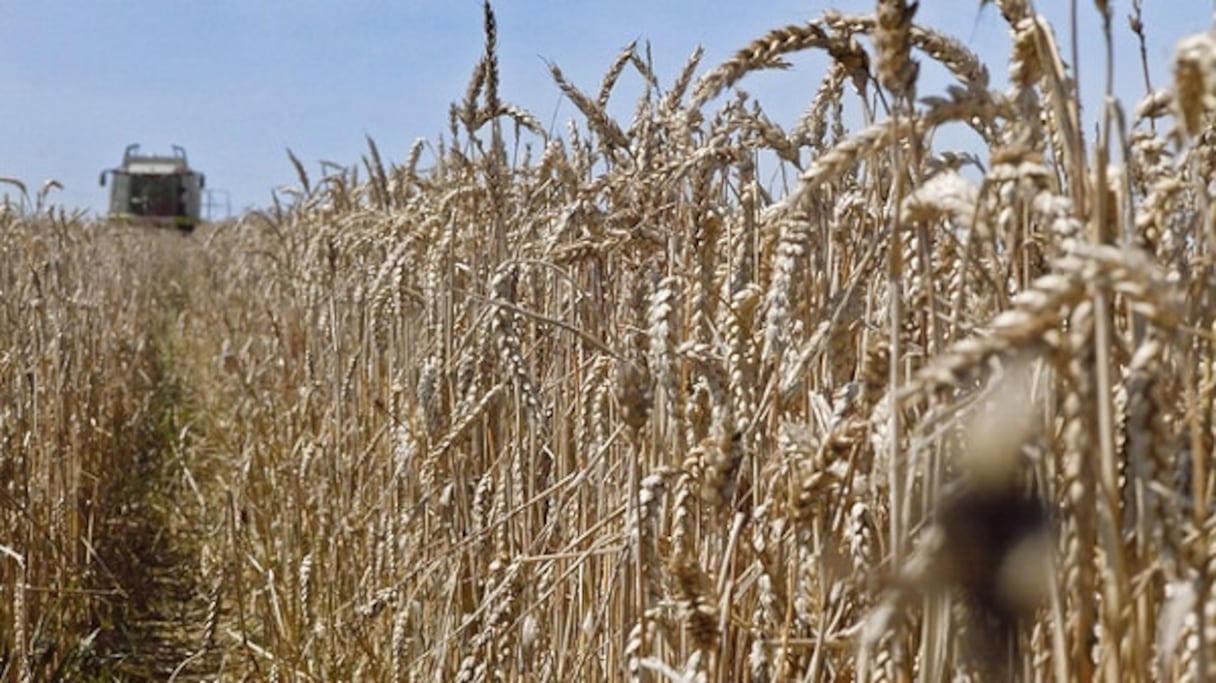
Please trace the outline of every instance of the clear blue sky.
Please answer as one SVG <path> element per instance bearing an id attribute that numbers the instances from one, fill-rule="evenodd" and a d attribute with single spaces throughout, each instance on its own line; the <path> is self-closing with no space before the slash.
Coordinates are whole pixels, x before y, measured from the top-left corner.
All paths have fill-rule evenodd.
<path id="1" fill-rule="evenodd" d="M 285 152 L 289 146 L 317 175 L 321 159 L 351 165 L 366 151 L 364 136 L 371 134 L 388 160 L 402 161 L 415 138 L 433 139 L 446 130 L 448 104 L 461 98 L 482 46 L 481 4 L 476 0 L 14 0 L 0 3 L 0 176 L 17 177 L 33 187 L 52 177 L 66 187 L 54 197 L 64 205 L 102 211 L 107 192 L 96 183 L 100 171 L 118 164 L 125 144 L 139 141 L 146 152 L 184 145 L 193 165 L 207 174 L 209 187 L 230 190 L 234 210 L 269 204 L 271 189 L 296 182 Z M 543 122 L 564 122 L 574 114 L 551 81 L 544 61 L 555 61 L 575 84 L 594 93 L 609 62 L 632 40 L 650 41 L 659 76 L 668 84 L 698 44 L 706 46 L 703 72 L 767 30 L 816 17 L 828 6 L 851 12 L 871 12 L 874 0 L 617 0 L 611 3 L 564 0 L 501 0 L 494 5 L 498 19 L 503 98 L 530 110 Z M 986 56 L 996 82 L 1003 83 L 1008 43 L 1006 24 L 992 6 L 981 12 L 975 0 L 922 0 L 918 20 L 962 39 Z M 1144 0 L 1154 85 L 1166 84 L 1174 45 L 1180 37 L 1210 27 L 1213 4 L 1207 0 Z M 756 96 L 778 122 L 789 126 L 811 98 L 824 69 L 820 58 L 795 59 L 795 70 L 748 77 L 740 86 Z M 1131 100 L 1143 94 L 1138 54 L 1126 26 L 1130 0 L 1115 4 L 1120 90 Z M 1100 47 L 1092 1 L 1079 0 L 1083 26 L 1082 82 L 1091 89 L 1101 87 Z M 1068 0 L 1039 0 L 1066 45 Z M 626 77 L 617 95 L 626 116 L 638 91 L 637 79 Z M 919 94 L 932 95 L 943 83 L 929 76 Z"/>

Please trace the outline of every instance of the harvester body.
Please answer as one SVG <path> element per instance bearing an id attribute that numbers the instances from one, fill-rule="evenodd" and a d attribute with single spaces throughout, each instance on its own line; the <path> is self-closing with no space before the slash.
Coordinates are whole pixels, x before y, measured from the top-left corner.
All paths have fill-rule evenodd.
<path id="1" fill-rule="evenodd" d="M 111 177 L 111 185 L 109 215 L 111 219 L 150 224 L 163 227 L 175 227 L 188 233 L 200 222 L 201 196 L 205 181 L 204 176 L 189 167 L 184 149 L 175 145 L 171 156 L 141 155 L 137 144 L 127 146 L 121 167 L 101 172 L 101 185 L 105 186 L 107 174 Z"/>

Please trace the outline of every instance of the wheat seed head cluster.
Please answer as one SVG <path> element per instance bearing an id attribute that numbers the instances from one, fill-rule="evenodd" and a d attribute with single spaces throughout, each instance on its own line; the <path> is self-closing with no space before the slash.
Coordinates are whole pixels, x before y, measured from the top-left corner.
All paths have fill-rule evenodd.
<path id="1" fill-rule="evenodd" d="M 371 138 L 361 165 L 314 177 L 292 157 L 299 181 L 269 207 L 185 236 L 89 219 L 35 198 L 0 209 L 0 680 L 1202 681 L 1216 676 L 1216 36 L 1196 33 L 1174 51 L 1171 80 L 1136 103 L 1109 98 L 1083 113 L 1064 37 L 1028 0 L 994 0 L 1012 47 L 1005 64 L 984 64 L 964 43 L 917 21 L 917 2 L 877 0 L 872 15 L 829 12 L 761 35 L 715 66 L 698 49 L 672 75 L 639 42 L 627 45 L 596 84 L 574 83 L 554 64 L 549 69 L 576 116 L 550 128 L 500 90 L 496 9 L 484 4 L 484 47 L 447 133 L 417 142 L 399 163 L 384 159 Z M 743 88 L 799 52 L 828 59 L 822 74 L 796 69 L 780 76 L 814 90 L 788 127 Z M 1111 2 L 1077 3 L 1100 15 L 1106 44 L 1126 28 Z M 937 133 L 950 126 L 970 136 L 971 149 L 946 149 Z M 1152 33 L 1132 1 L 1130 28 L 1142 42 Z M 952 82 L 939 91 L 919 77 L 941 67 Z M 28 200 L 27 187 L 7 178 L 4 187 Z"/>

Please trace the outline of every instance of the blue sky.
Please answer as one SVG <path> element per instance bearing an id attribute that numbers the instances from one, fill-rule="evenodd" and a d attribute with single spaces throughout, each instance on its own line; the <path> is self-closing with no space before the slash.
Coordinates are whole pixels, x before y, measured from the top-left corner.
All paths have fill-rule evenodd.
<path id="1" fill-rule="evenodd" d="M 234 210 L 269 204 L 271 189 L 296 182 L 285 151 L 289 147 L 318 175 L 321 160 L 351 165 L 366 152 L 365 134 L 373 137 L 387 160 L 402 161 L 415 138 L 434 139 L 446 130 L 448 104 L 460 99 L 482 48 L 481 6 L 478 0 L 14 0 L 0 3 L 0 176 L 18 177 L 34 187 L 52 177 L 66 186 L 53 197 L 66 206 L 102 211 L 107 191 L 96 184 L 100 170 L 116 166 L 127 143 L 141 142 L 145 151 L 168 151 L 172 143 L 186 147 L 193 165 L 207 174 L 209 187 L 228 190 Z M 633 40 L 649 41 L 660 78 L 669 84 L 698 44 L 706 46 L 702 72 L 771 28 L 814 18 L 829 6 L 848 12 L 872 12 L 874 0 L 699 0 L 618 0 L 609 3 L 563 0 L 501 0 L 496 3 L 503 98 L 532 111 L 540 121 L 563 123 L 575 114 L 551 82 L 545 61 L 554 61 L 575 84 L 592 93 L 619 50 Z M 1008 29 L 996 10 L 971 0 L 922 0 L 918 21 L 957 36 L 985 56 L 997 82 L 1004 82 Z M 1154 85 L 1165 85 L 1176 40 L 1211 26 L 1212 3 L 1207 0 L 1144 0 Z M 794 70 L 750 76 L 739 85 L 758 99 L 778 122 L 789 126 L 811 98 L 824 69 L 821 57 L 797 57 Z M 1119 92 L 1131 102 L 1143 93 L 1138 51 L 1126 27 L 1130 0 L 1115 1 Z M 1081 74 L 1089 103 L 1101 84 L 1101 46 L 1092 2 L 1077 0 L 1083 20 Z M 1056 23 L 1062 44 L 1067 44 L 1067 0 L 1039 0 L 1040 8 Z M 616 110 L 627 116 L 639 86 L 635 77 L 620 83 Z M 932 95 L 945 82 L 928 73 L 919 94 Z"/>

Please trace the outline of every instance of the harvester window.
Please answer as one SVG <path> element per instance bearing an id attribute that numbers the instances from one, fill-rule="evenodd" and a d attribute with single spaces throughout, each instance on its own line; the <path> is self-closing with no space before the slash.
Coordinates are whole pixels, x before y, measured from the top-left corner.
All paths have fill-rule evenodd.
<path id="1" fill-rule="evenodd" d="M 180 185 L 177 177 L 164 175 L 131 175 L 130 208 L 132 214 L 148 216 L 171 216 L 178 215 L 178 200 Z"/>

